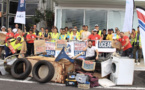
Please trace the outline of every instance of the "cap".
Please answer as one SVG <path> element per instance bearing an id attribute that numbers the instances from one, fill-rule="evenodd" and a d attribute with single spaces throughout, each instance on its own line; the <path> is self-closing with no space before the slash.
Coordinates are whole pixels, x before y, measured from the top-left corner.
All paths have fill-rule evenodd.
<path id="1" fill-rule="evenodd" d="M 21 38 L 19 37 L 16 39 L 19 41 L 21 41 Z"/>
<path id="2" fill-rule="evenodd" d="M 2 26 L 1 29 L 5 28 L 6 30 L 6 27 L 4 26 Z"/>
<path id="3" fill-rule="evenodd" d="M 113 31 L 113 28 L 109 29 L 112 31 Z"/>
<path id="4" fill-rule="evenodd" d="M 95 30 L 94 28 L 93 32 L 97 32 L 96 28 Z"/>
<path id="5" fill-rule="evenodd" d="M 98 24 L 96 24 L 95 27 L 98 27 Z"/>
<path id="6" fill-rule="evenodd" d="M 73 31 L 74 31 L 78 30 L 74 28 Z"/>
<path id="7" fill-rule="evenodd" d="M 72 29 L 72 27 L 69 27 L 69 29 Z"/>

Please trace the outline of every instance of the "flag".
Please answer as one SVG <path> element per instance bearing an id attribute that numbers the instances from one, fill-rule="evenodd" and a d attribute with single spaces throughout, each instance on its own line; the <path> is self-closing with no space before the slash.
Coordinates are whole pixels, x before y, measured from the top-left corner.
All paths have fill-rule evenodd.
<path id="1" fill-rule="evenodd" d="M 134 4 L 134 0 L 126 0 L 126 10 L 125 14 L 124 23 L 123 27 L 122 32 L 128 32 L 128 31 L 132 32 L 133 20 L 133 12 Z"/>
<path id="2" fill-rule="evenodd" d="M 25 19 L 26 15 L 24 14 L 26 14 L 25 9 L 25 0 L 19 0 L 18 5 L 18 6 L 15 19 L 14 23 L 26 24 L 24 23 L 26 23 Z"/>
<path id="3" fill-rule="evenodd" d="M 145 44 L 145 41 L 144 43 L 145 37 L 144 38 L 145 34 L 145 9 L 140 7 L 137 7 L 136 10 L 137 12 L 139 25 L 140 33 L 141 40 L 142 50 L 144 58 L 144 64 L 145 62 L 145 46 L 144 48 Z"/>

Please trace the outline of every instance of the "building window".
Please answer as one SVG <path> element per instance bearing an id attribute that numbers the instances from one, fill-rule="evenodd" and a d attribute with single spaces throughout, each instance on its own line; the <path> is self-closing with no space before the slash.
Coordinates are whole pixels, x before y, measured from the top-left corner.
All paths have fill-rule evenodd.
<path id="1" fill-rule="evenodd" d="M 89 31 L 93 30 L 96 23 L 97 24 L 98 24 L 100 28 L 100 30 L 108 28 L 107 27 L 107 11 L 101 10 L 100 11 L 94 10 L 86 10 L 85 13 L 85 25 L 88 25 L 89 27 Z"/>
<path id="2" fill-rule="evenodd" d="M 35 10 L 38 8 L 38 4 L 26 4 L 26 15 L 34 15 L 35 14 Z"/>
<path id="3" fill-rule="evenodd" d="M 77 26 L 78 30 L 80 30 L 83 24 L 84 12 L 84 10 L 82 9 L 63 9 L 62 12 L 62 26 L 63 28 L 67 26 L 68 27 L 72 27 Z"/>

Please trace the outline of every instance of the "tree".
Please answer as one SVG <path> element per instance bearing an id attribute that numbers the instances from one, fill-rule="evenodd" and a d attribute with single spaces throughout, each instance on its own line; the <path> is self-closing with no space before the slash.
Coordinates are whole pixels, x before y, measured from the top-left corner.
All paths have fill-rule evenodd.
<path id="1" fill-rule="evenodd" d="M 42 0 L 42 4 L 40 10 L 36 9 L 35 14 L 32 18 L 33 18 L 33 19 L 36 24 L 42 21 L 46 22 L 45 23 L 45 27 L 51 28 L 54 24 L 54 14 L 53 10 L 52 10 L 48 8 L 47 10 L 45 3 L 47 2 L 44 0 Z"/>

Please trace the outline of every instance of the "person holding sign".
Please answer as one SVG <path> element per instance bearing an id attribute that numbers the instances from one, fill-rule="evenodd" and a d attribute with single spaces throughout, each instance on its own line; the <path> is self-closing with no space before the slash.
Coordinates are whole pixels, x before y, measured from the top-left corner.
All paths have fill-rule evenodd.
<path id="1" fill-rule="evenodd" d="M 58 41 L 59 36 L 58 29 L 56 27 L 53 29 L 53 33 L 50 34 L 51 43 L 52 42 L 56 42 L 57 39 Z"/>
<path id="2" fill-rule="evenodd" d="M 93 46 L 93 44 L 91 40 L 88 41 L 88 46 L 84 48 L 83 52 L 84 51 L 86 51 L 86 56 L 85 60 L 98 60 L 98 57 L 99 53 L 95 46 Z M 96 56 L 96 54 L 97 54 L 97 55 Z"/>
<path id="3" fill-rule="evenodd" d="M 49 40 L 50 38 L 50 36 L 48 28 L 46 28 L 45 31 L 44 38 L 45 40 Z"/>
<path id="4" fill-rule="evenodd" d="M 31 55 L 31 52 L 34 56 L 34 40 L 35 40 L 37 36 L 34 34 L 33 35 L 33 31 L 34 30 L 30 29 L 29 33 L 26 37 L 27 45 L 27 55 Z"/>
<path id="5" fill-rule="evenodd" d="M 8 33 L 6 34 L 6 38 L 5 42 L 7 42 L 7 39 L 12 38 L 14 37 L 14 33 L 13 33 L 11 28 L 8 28 Z"/>
<path id="6" fill-rule="evenodd" d="M 45 31 L 43 27 L 40 28 L 41 32 L 39 32 L 39 38 L 42 39 L 44 38 L 44 35 Z"/>
<path id="7" fill-rule="evenodd" d="M 62 31 L 60 36 L 59 37 L 60 40 L 68 40 L 69 39 L 69 35 L 66 34 L 66 30 L 62 28 Z"/>
<path id="8" fill-rule="evenodd" d="M 87 27 L 86 25 L 85 30 L 83 33 L 82 31 L 81 38 L 83 41 L 88 40 L 88 36 L 92 34 L 88 31 L 88 25 Z"/>
<path id="9" fill-rule="evenodd" d="M 73 29 L 73 33 L 70 34 L 70 36 L 69 40 L 80 40 L 80 37 L 79 32 L 78 34 L 76 29 Z"/>
<path id="10" fill-rule="evenodd" d="M 8 40 L 5 46 L 4 47 L 6 54 L 5 58 L 6 57 L 7 57 L 12 54 L 19 53 L 21 49 L 22 45 L 23 44 L 19 44 L 21 43 L 21 38 L 19 37 L 16 39 L 8 39 Z M 11 50 L 11 54 L 10 52 Z"/>
<path id="11" fill-rule="evenodd" d="M 123 56 L 129 56 L 131 54 L 131 50 L 132 46 L 129 40 L 129 37 L 124 35 L 124 33 L 122 31 L 120 34 L 121 39 L 120 37 L 118 40 L 121 44 L 122 45 L 121 49 L 123 49 L 122 57 Z"/>
<path id="12" fill-rule="evenodd" d="M 113 30 L 109 29 L 108 30 L 108 34 L 106 38 L 106 40 L 111 40 L 112 42 L 113 38 L 113 34 L 110 32 Z"/>
<path id="13" fill-rule="evenodd" d="M 93 46 L 95 46 L 95 42 L 96 40 L 100 40 L 101 43 L 102 39 L 101 36 L 97 34 L 97 30 L 95 28 L 93 31 L 93 34 L 89 35 L 88 39 L 93 41 Z"/>

